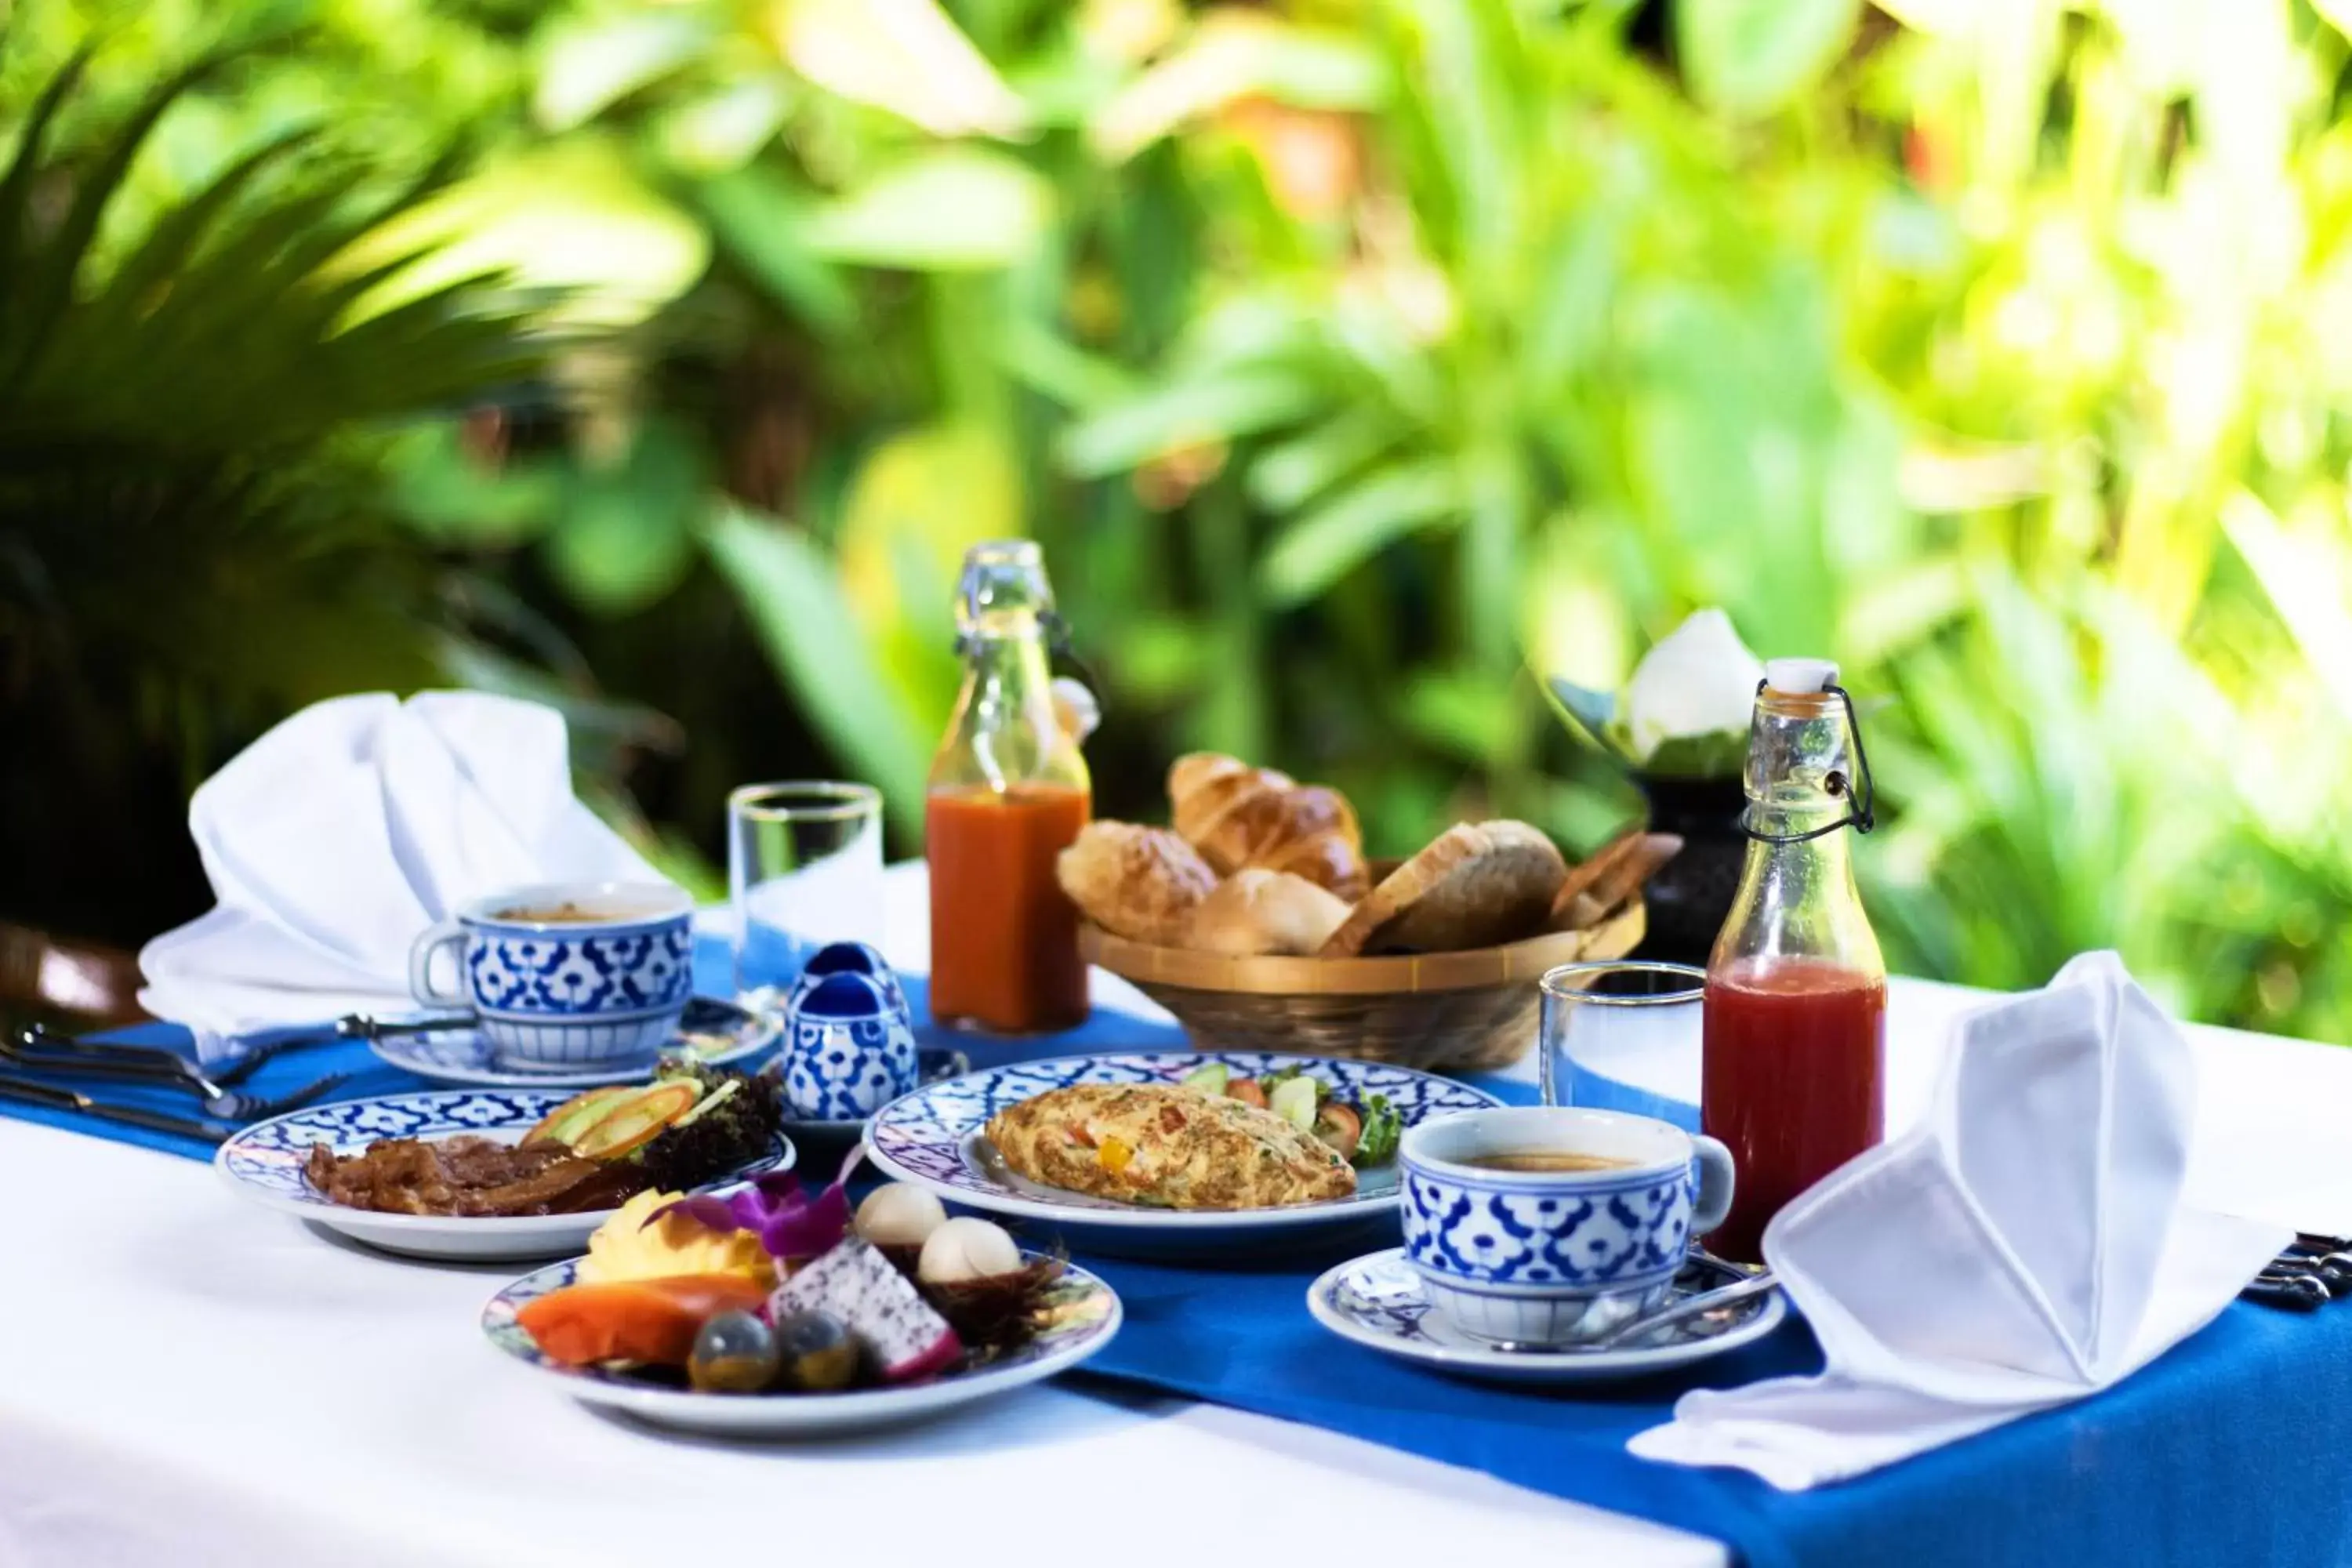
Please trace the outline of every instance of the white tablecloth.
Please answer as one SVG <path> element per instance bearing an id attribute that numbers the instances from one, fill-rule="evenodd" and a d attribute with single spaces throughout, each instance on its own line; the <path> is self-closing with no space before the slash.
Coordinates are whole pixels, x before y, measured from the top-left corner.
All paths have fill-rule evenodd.
<path id="1" fill-rule="evenodd" d="M 1664 1568 L 1724 1563 L 1717 1544 L 1316 1430 L 1184 1401 L 1107 1399 L 1042 1386 L 940 1423 L 892 1435 L 802 1447 L 722 1446 L 648 1436 L 558 1398 L 488 1347 L 475 1324 L 479 1304 L 513 1268 L 422 1265 L 377 1257 L 235 1200 L 200 1163 L 0 1118 L 0 1568 L 431 1564 L 509 1568 L 751 1563 L 984 1565 L 1075 1554 L 1137 1568 L 1241 1552 L 1251 1562 L 1454 1562 L 1471 1546 L 1481 1560 Z M 2194 1184 L 2206 1200 L 2335 1231 L 2352 1229 L 2352 1174 L 2333 1153 L 2352 1100 L 2352 1053 L 2300 1042 L 2198 1029 L 2205 1091 Z M 1891 992 L 1889 1125 L 1901 1126 L 1925 1100 L 1948 1018 L 1974 997 L 1958 988 L 1898 981 Z M 911 967 L 924 958 L 919 869 L 893 872 L 889 952 Z M 1100 1002 L 1148 1006 L 1106 976 Z"/>

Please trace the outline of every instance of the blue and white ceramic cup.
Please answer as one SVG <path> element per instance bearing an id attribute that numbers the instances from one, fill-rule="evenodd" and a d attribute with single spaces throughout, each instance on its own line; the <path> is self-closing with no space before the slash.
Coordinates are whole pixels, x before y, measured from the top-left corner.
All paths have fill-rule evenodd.
<path id="1" fill-rule="evenodd" d="M 1733 1160 L 1723 1144 L 1646 1117 L 1584 1108 L 1531 1107 L 1466 1111 L 1409 1128 L 1401 1142 L 1405 1258 L 1420 1275 L 1432 1305 L 1461 1331 L 1498 1343 L 1558 1347 L 1596 1338 L 1664 1303 L 1694 1236 L 1716 1227 L 1728 1210 L 1734 1182 Z M 1609 1163 L 1584 1169 L 1503 1168 L 1490 1162 L 1511 1157 L 1577 1156 Z"/>
<path id="2" fill-rule="evenodd" d="M 520 1071 L 614 1067 L 650 1058 L 671 1038 L 692 991 L 692 900 L 683 890 L 666 884 L 558 883 L 518 888 L 473 900 L 416 939 L 410 954 L 411 994 L 425 1005 L 470 1007 L 499 1068 Z M 436 957 L 446 948 L 455 952 L 457 984 L 445 987 L 434 973 Z"/>
<path id="3" fill-rule="evenodd" d="M 787 1029 L 778 1061 L 787 1114 L 803 1121 L 860 1121 L 919 1085 L 918 1054 L 909 1010 L 886 964 L 880 976 L 848 968 L 826 974 L 806 988 L 797 987 L 787 1005 Z"/>

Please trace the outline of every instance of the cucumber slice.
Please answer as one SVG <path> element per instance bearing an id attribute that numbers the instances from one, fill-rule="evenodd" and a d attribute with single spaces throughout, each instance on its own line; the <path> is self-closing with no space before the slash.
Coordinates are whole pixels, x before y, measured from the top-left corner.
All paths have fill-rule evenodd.
<path id="1" fill-rule="evenodd" d="M 638 1092 L 629 1086 L 606 1086 L 589 1089 L 559 1104 L 523 1138 L 526 1144 L 551 1142 L 570 1145 L 622 1099 Z"/>
<path id="2" fill-rule="evenodd" d="M 742 1080 L 739 1079 L 729 1079 L 698 1102 L 685 1114 L 669 1124 L 672 1129 L 679 1129 L 692 1124 L 733 1096 L 741 1086 Z"/>
<path id="3" fill-rule="evenodd" d="M 1223 1063 L 1211 1062 L 1195 1068 L 1179 1080 L 1181 1086 L 1213 1096 L 1223 1096 L 1231 1076 L 1229 1067 Z"/>
<path id="4" fill-rule="evenodd" d="M 694 1083 L 670 1080 L 648 1088 L 617 1103 L 572 1145 L 573 1154 L 587 1159 L 612 1160 L 623 1155 L 648 1142 L 695 1104 L 698 1097 Z"/>
<path id="5" fill-rule="evenodd" d="M 1311 1131 L 1315 1121 L 1317 1103 L 1317 1084 L 1313 1079 L 1302 1076 L 1286 1079 L 1275 1087 L 1270 1097 L 1268 1109 L 1303 1131 Z"/>

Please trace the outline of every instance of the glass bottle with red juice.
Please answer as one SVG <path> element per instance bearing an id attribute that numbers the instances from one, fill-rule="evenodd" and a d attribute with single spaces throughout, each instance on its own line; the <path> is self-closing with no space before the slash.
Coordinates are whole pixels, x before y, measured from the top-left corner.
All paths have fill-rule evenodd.
<path id="1" fill-rule="evenodd" d="M 1059 625 L 1039 547 L 1027 540 L 977 544 L 967 552 L 956 610 L 965 678 L 953 716 L 932 764 L 925 804 L 931 939 L 930 1009 L 944 1026 L 1010 1034 L 1060 1030 L 1082 1023 L 1088 1012 L 1087 974 L 1077 946 L 1077 915 L 1055 877 L 1055 859 L 1091 816 L 1090 777 L 1078 743 L 1059 722 L 1051 693 L 1050 655 Z"/>
<path id="2" fill-rule="evenodd" d="M 1754 708 L 1745 773 L 1747 849 L 1741 882 L 1709 960 L 1703 1003 L 1702 1121 L 1705 1132 L 1727 1145 L 1738 1170 L 1734 1205 L 1724 1225 L 1706 1238 L 1709 1251 L 1736 1261 L 1761 1261 L 1763 1230 L 1780 1208 L 1843 1163 L 1883 1140 L 1885 977 L 1881 952 L 1856 890 L 1851 858 L 1852 830 L 1868 831 L 1872 824 L 1870 777 L 1850 702 L 1827 660 L 1770 660 Z"/>

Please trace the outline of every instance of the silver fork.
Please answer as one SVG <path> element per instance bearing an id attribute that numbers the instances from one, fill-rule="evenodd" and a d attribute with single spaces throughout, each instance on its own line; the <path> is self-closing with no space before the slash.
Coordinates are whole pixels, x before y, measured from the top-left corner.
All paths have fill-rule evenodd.
<path id="1" fill-rule="evenodd" d="M 147 1083 L 187 1089 L 198 1095 L 206 1114 L 219 1120 L 245 1122 L 265 1120 L 314 1102 L 347 1080 L 349 1073 L 331 1073 L 282 1095 L 265 1097 L 229 1088 L 208 1077 L 198 1065 L 175 1052 L 159 1048 L 117 1045 L 90 1046 L 68 1040 L 68 1048 L 57 1048 L 59 1035 L 37 1026 L 23 1032 L 14 1046 L 0 1046 L 0 1056 L 20 1068 L 37 1072 Z"/>
<path id="2" fill-rule="evenodd" d="M 235 1087 L 281 1054 L 354 1040 L 373 1040 L 394 1036 L 435 1032 L 474 1026 L 477 1017 L 471 1014 L 383 1021 L 357 1013 L 339 1018 L 330 1029 L 288 1035 L 249 1046 L 230 1062 L 214 1068 L 211 1075 L 221 1087 Z"/>

